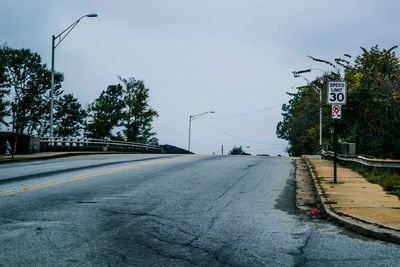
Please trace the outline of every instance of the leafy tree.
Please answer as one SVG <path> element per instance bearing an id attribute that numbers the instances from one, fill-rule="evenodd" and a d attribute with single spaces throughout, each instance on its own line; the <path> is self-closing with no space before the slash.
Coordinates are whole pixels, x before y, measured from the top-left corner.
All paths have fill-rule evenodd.
<path id="1" fill-rule="evenodd" d="M 123 115 L 123 110 L 125 107 L 123 96 L 123 90 L 122 85 L 118 84 L 119 85 L 111 85 L 106 88 L 94 102 L 89 105 L 88 111 L 89 117 L 86 126 L 86 135 L 91 138 L 102 139 L 114 139 L 112 132 L 115 127 L 120 126 Z"/>
<path id="2" fill-rule="evenodd" d="M 348 141 L 355 142 L 360 153 L 381 157 L 393 157 L 400 158 L 400 69 L 399 60 L 396 56 L 394 50 L 397 46 L 393 47 L 388 50 L 384 49 L 380 50 L 376 45 L 369 50 L 362 48 L 363 53 L 355 59 L 354 65 L 347 66 L 346 71 L 346 79 L 348 83 L 348 103 L 342 111 L 346 114 L 346 118 L 343 122 L 342 133 Z"/>
<path id="3" fill-rule="evenodd" d="M 388 50 L 379 48 L 375 46 L 369 50 L 362 48 L 362 54 L 356 57 L 353 64 L 349 61 L 351 56 L 344 54 L 345 58 L 336 58 L 334 63 L 328 61 L 310 57 L 315 61 L 327 64 L 336 70 L 343 68 L 345 74 L 344 78 L 347 83 L 348 90 L 347 95 L 347 105 L 343 105 L 343 119 L 338 121 L 338 134 L 340 140 L 356 143 L 358 153 L 379 157 L 400 158 L 400 67 L 399 60 L 394 51 L 397 47 L 393 47 Z M 313 103 L 318 103 L 317 101 L 311 102 L 304 88 L 300 87 L 298 92 L 292 95 L 293 97 L 288 104 L 284 104 L 282 108 L 283 121 L 277 124 L 277 137 L 290 141 L 289 155 L 299 155 L 303 153 L 311 153 L 316 146 L 317 132 L 317 121 L 314 116 L 318 113 L 313 107 Z M 332 142 L 330 132 L 333 122 L 330 118 L 330 106 L 323 103 L 324 130 L 323 135 L 323 140 Z M 333 72 L 326 76 L 316 78 L 312 83 L 325 89 L 322 99 L 326 99 L 327 81 L 342 79 L 338 73 Z"/>
<path id="4" fill-rule="evenodd" d="M 39 128 L 46 129 L 43 125 L 48 122 L 42 119 L 49 113 L 50 105 L 51 72 L 48 70 L 46 65 L 41 63 L 41 57 L 36 53 L 31 52 L 29 49 L 14 49 L 7 47 L 1 47 L 1 54 L 5 63 L 3 66 L 4 70 L 3 82 L 0 89 L 5 90 L 9 88 L 13 91 L 12 102 L 16 108 L 16 122 L 15 126 L 16 132 L 31 134 L 39 131 Z M 56 72 L 54 77 L 55 85 L 55 97 L 58 97 L 62 92 L 60 88 L 64 76 L 60 73 Z"/>
<path id="5" fill-rule="evenodd" d="M 1 123 L 7 126 L 9 124 L 5 121 L 5 117 L 9 115 L 9 107 L 10 103 L 6 98 L 8 95 L 10 91 L 5 85 L 6 81 L 6 57 L 4 54 L 4 46 L 0 46 L 0 123 Z"/>
<path id="6" fill-rule="evenodd" d="M 126 138 L 125 137 L 121 131 L 116 132 L 118 133 L 113 137 L 113 140 L 118 141 L 126 142 Z"/>
<path id="7" fill-rule="evenodd" d="M 234 146 L 230 152 L 228 153 L 231 155 L 251 155 L 247 153 L 243 150 L 242 146 Z"/>
<path id="8" fill-rule="evenodd" d="M 152 144 L 158 144 L 158 140 L 155 136 L 157 135 L 152 129 L 152 123 L 154 118 L 158 117 L 158 112 L 149 106 L 149 89 L 145 87 L 144 83 L 132 77 L 133 78 L 126 79 L 120 78 L 124 85 L 124 99 L 127 109 L 124 114 L 124 133 L 128 142 L 134 142 Z"/>
<path id="9" fill-rule="evenodd" d="M 5 117 L 10 115 L 9 106 L 10 102 L 6 100 L 7 95 L 8 97 L 9 91 L 9 90 L 4 89 L 0 89 L 0 123 L 5 125 L 7 126 L 8 124 L 5 119 Z"/>
<path id="10" fill-rule="evenodd" d="M 55 127 L 54 132 L 55 136 L 69 137 L 70 136 L 79 136 L 81 133 L 86 115 L 86 111 L 82 107 L 77 98 L 76 98 L 71 94 L 67 94 L 58 99 L 55 105 L 56 111 L 54 115 L 55 121 Z"/>

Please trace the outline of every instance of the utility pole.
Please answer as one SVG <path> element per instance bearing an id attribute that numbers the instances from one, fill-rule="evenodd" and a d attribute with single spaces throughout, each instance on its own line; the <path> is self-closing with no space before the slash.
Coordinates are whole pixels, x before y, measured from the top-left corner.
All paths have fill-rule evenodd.
<path id="1" fill-rule="evenodd" d="M 221 154 L 224 155 L 224 147 L 225 146 L 221 145 Z"/>
<path id="2" fill-rule="evenodd" d="M 189 118 L 189 127 L 188 142 L 188 151 L 190 151 L 190 147 L 191 135 L 191 127 L 192 115 L 190 115 Z"/>

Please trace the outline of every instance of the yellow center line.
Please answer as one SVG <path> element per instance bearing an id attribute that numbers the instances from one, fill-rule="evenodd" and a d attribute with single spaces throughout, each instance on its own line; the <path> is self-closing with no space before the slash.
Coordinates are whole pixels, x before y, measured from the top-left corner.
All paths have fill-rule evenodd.
<path id="1" fill-rule="evenodd" d="M 194 157 L 196 156 L 183 156 L 175 158 L 160 160 L 148 162 L 129 165 L 122 167 L 106 170 L 83 175 L 76 176 L 68 178 L 52 181 L 26 187 L 18 188 L 4 191 L 0 192 L 0 196 L 10 195 L 15 194 L 22 192 L 27 191 L 48 187 L 56 185 L 70 182 L 84 179 L 92 177 L 111 173 L 128 169 L 138 167 L 152 165 L 162 163 L 190 158 Z"/>

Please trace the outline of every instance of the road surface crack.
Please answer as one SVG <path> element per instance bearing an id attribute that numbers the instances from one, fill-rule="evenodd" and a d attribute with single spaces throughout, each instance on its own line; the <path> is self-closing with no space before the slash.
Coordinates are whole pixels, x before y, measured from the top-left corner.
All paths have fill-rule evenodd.
<path id="1" fill-rule="evenodd" d="M 243 169 L 246 170 L 247 170 L 257 165 L 255 164 L 252 164 L 248 165 L 248 166 Z"/>
<path id="2" fill-rule="evenodd" d="M 154 238 L 155 239 L 160 242 L 167 243 L 173 245 L 177 245 L 187 247 L 191 247 L 193 242 L 196 240 L 197 240 L 201 237 L 196 236 L 189 241 L 187 242 L 183 242 L 171 241 L 164 239 L 161 238 L 156 235 L 149 233 L 144 233 L 147 235 Z"/>
<path id="3" fill-rule="evenodd" d="M 179 256 L 169 254 L 161 252 L 159 249 L 155 248 L 150 245 L 147 244 L 143 242 L 140 242 L 139 244 L 148 249 L 156 253 L 156 254 L 166 258 L 172 259 L 185 261 L 193 265 L 197 265 L 197 264 L 189 259 Z"/>
<path id="4" fill-rule="evenodd" d="M 245 174 L 238 179 L 230 186 L 221 194 L 215 199 L 213 200 L 217 200 L 216 201 L 220 199 L 228 192 L 233 188 L 249 174 L 247 173 Z"/>
<path id="5" fill-rule="evenodd" d="M 154 217 L 162 219 L 166 219 L 162 217 L 154 214 L 152 214 L 145 212 L 137 212 L 123 211 L 108 209 L 103 208 L 99 208 L 100 211 L 106 212 L 114 214 L 123 215 L 131 215 L 141 217 Z"/>
<path id="6" fill-rule="evenodd" d="M 303 245 L 302 246 L 298 248 L 298 252 L 292 255 L 296 256 L 295 257 L 295 266 L 303 266 L 306 264 L 307 260 L 304 250 L 308 245 L 309 241 L 311 238 L 312 233 L 310 232 L 307 236 L 305 241 Z"/>

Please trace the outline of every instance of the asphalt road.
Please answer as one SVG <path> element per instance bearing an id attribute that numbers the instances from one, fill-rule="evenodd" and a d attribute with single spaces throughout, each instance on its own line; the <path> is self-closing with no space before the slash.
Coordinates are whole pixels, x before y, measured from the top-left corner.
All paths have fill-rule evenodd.
<path id="1" fill-rule="evenodd" d="M 295 208 L 295 168 L 294 161 L 288 158 L 233 156 L 174 156 L 160 158 L 156 156 L 101 155 L 97 156 L 86 156 L 0 165 L 0 185 L 0 266 L 184 266 L 196 265 L 209 266 L 372 266 L 398 266 L 400 259 L 400 246 L 359 236 L 347 231 L 343 228 L 301 212 Z"/>

